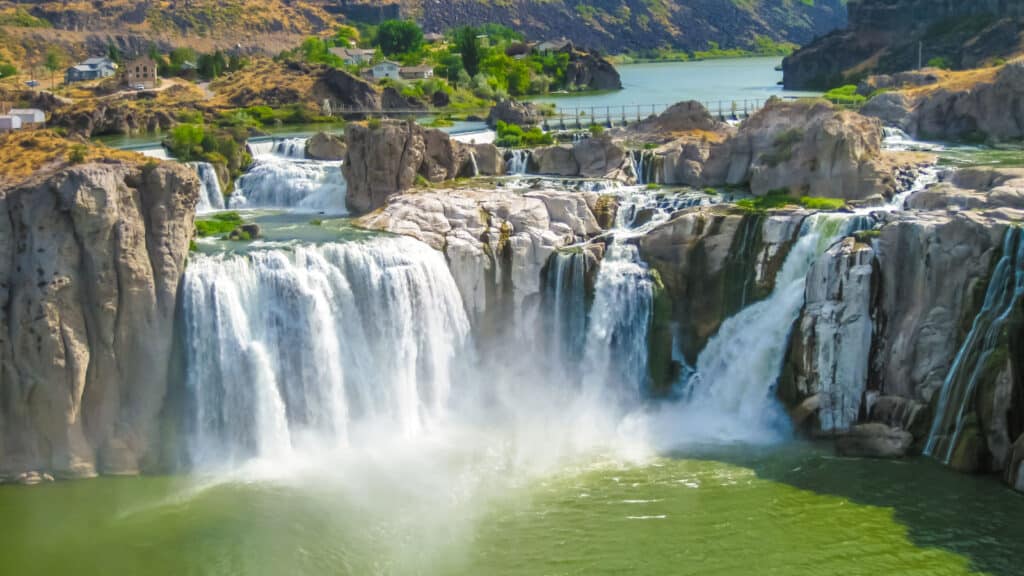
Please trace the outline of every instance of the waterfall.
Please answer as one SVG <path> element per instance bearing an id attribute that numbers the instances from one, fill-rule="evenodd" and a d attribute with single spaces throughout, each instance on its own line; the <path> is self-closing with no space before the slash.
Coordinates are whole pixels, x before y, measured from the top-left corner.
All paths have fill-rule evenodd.
<path id="1" fill-rule="evenodd" d="M 305 159 L 306 138 L 286 138 L 278 140 L 279 139 L 266 140 L 258 142 L 250 142 L 248 145 L 254 156 L 263 156 L 271 154 L 286 158 L 297 159 Z"/>
<path id="2" fill-rule="evenodd" d="M 473 177 L 479 177 L 479 169 L 476 157 L 474 151 L 470 149 L 469 153 L 469 157 L 472 168 L 473 173 L 472 174 Z"/>
<path id="3" fill-rule="evenodd" d="M 200 194 L 196 209 L 197 213 L 202 213 L 224 209 L 224 199 L 216 172 L 212 165 L 206 162 L 194 162 L 189 164 L 194 168 L 200 180 L 201 186 Z"/>
<path id="4" fill-rule="evenodd" d="M 964 430 L 965 423 L 974 409 L 974 398 L 979 378 L 984 375 L 990 357 L 1000 343 L 1001 334 L 1012 313 L 1024 295 L 1024 235 L 1019 227 L 1010 227 L 1005 234 L 1002 255 L 996 266 L 989 283 L 983 304 L 948 373 L 941 391 L 924 453 L 935 457 L 948 464 Z"/>
<path id="5" fill-rule="evenodd" d="M 901 129 L 893 127 L 883 127 L 883 149 L 897 151 L 941 151 L 945 149 L 942 145 L 933 143 L 918 141 L 909 136 L 906 132 Z"/>
<path id="6" fill-rule="evenodd" d="M 773 391 L 783 363 L 789 334 L 803 304 L 806 277 L 813 261 L 837 239 L 847 235 L 863 224 L 862 219 L 845 215 L 820 213 L 809 216 L 802 225 L 800 235 L 787 257 L 777 277 L 775 289 L 766 299 L 749 305 L 723 323 L 698 357 L 693 375 L 684 384 L 684 396 L 689 398 L 687 407 L 690 413 L 705 422 L 704 432 L 710 432 L 717 437 L 747 437 L 752 433 L 760 434 L 759 438 L 770 437 L 783 421 Z"/>
<path id="7" fill-rule="evenodd" d="M 530 151 L 526 149 L 516 149 L 509 152 L 509 157 L 506 163 L 506 172 L 510 175 L 524 175 L 527 173 L 529 161 L 531 157 Z"/>
<path id="8" fill-rule="evenodd" d="M 615 229 L 599 269 L 594 289 L 594 299 L 588 319 L 584 353 L 584 393 L 591 397 L 604 398 L 618 405 L 635 404 L 645 393 L 648 381 L 648 359 L 647 336 L 652 315 L 654 283 L 647 265 L 641 260 L 637 247 L 630 241 L 646 232 L 657 221 L 654 217 L 648 222 L 637 224 L 639 208 L 651 204 L 653 195 L 648 192 L 634 187 L 620 190 Z"/>
<path id="9" fill-rule="evenodd" d="M 256 156 L 250 170 L 238 179 L 229 203 L 231 208 L 293 208 L 322 211 L 340 214 L 346 213 L 345 200 L 347 187 L 339 163 L 292 159 L 270 154 Z"/>
<path id="10" fill-rule="evenodd" d="M 905 190 L 894 195 L 889 205 L 891 209 L 898 210 L 904 210 L 908 199 L 913 194 L 924 190 L 930 186 L 938 182 L 940 171 L 937 166 L 927 166 L 919 169 L 911 185 Z"/>
<path id="11" fill-rule="evenodd" d="M 656 183 L 657 177 L 655 170 L 655 164 L 656 154 L 651 150 L 631 150 L 629 154 L 633 173 L 636 175 L 636 181 L 638 185 L 645 185 L 651 183 Z"/>
<path id="12" fill-rule="evenodd" d="M 366 242 L 295 247 L 291 252 L 272 250 L 240 255 L 196 256 L 187 267 L 183 285 L 189 451 L 193 464 L 201 468 L 235 464 L 255 457 L 273 459 L 301 451 L 307 453 L 344 446 L 357 435 L 382 431 L 400 437 L 413 436 L 436 423 L 445 413 L 453 380 L 453 361 L 463 355 L 469 344 L 469 323 L 457 288 L 441 253 L 408 238 L 377 238 Z"/>
<path id="13" fill-rule="evenodd" d="M 587 298 L 586 289 L 587 255 L 580 249 L 555 252 L 549 259 L 545 271 L 543 296 L 544 316 L 543 336 L 548 344 L 547 349 L 552 357 L 563 360 L 566 364 L 575 365 L 582 359 L 587 332 Z"/>

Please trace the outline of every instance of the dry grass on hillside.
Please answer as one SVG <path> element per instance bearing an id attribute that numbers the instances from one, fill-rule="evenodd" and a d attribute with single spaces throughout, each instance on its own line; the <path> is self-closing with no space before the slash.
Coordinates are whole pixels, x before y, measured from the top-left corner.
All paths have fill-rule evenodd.
<path id="1" fill-rule="evenodd" d="M 145 157 L 137 153 L 110 148 L 80 140 L 65 138 L 49 130 L 29 130 L 0 135 L 0 188 L 14 184 L 36 173 L 51 170 L 67 164 L 97 161 L 111 159 L 133 161 L 144 161 Z"/>
<path id="2" fill-rule="evenodd" d="M 242 105 L 265 104 L 258 94 L 286 94 L 311 95 L 317 78 L 313 75 L 293 70 L 282 64 L 268 59 L 260 59 L 252 62 L 248 67 L 225 76 L 211 83 L 210 88 L 216 95 L 209 103 L 214 106 L 228 108 Z"/>
<path id="3" fill-rule="evenodd" d="M 936 74 L 939 78 L 939 82 L 934 84 L 906 89 L 906 93 L 913 97 L 925 95 L 940 89 L 945 89 L 951 91 L 965 91 L 980 83 L 993 82 L 1002 66 L 989 67 L 958 71 L 936 70 Z"/>

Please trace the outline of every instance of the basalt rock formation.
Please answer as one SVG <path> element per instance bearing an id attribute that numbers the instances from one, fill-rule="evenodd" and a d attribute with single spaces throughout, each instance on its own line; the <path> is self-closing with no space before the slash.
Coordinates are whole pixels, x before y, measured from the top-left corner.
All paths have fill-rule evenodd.
<path id="1" fill-rule="evenodd" d="M 37 177 L 0 194 L 0 283 L 2 298 L 0 359 L 0 477 L 11 477 L 27 471 L 44 471 L 59 477 L 84 477 L 103 474 L 133 474 L 156 465 L 158 423 L 168 385 L 177 292 L 193 230 L 193 216 L 199 190 L 197 176 L 187 167 L 168 163 L 147 165 L 122 163 L 80 165 Z"/>
<path id="2" fill-rule="evenodd" d="M 530 301 L 536 300 L 541 290 L 541 272 L 555 250 L 592 238 L 602 232 L 600 213 L 608 208 L 610 199 L 593 192 L 579 193 L 561 190 L 537 190 L 519 194 L 498 190 L 436 190 L 397 197 L 381 210 L 364 217 L 358 223 L 363 227 L 407 235 L 418 239 L 445 253 L 467 309 L 476 324 L 489 323 L 496 327 Z M 481 317 L 486 313 L 497 313 L 488 320 Z M 501 304 L 512 306 L 503 311 Z"/>
<path id="3" fill-rule="evenodd" d="M 492 161 L 477 164 L 475 169 L 479 175 L 495 175 L 503 167 L 492 162 L 497 156 L 492 144 L 468 145 L 453 140 L 443 131 L 423 128 L 414 122 L 396 121 L 380 121 L 366 124 L 350 123 L 346 128 L 347 154 L 342 168 L 348 185 L 346 202 L 350 210 L 356 213 L 365 213 L 383 206 L 388 198 L 411 188 L 416 182 L 417 177 L 436 183 L 462 176 L 474 176 L 474 157 L 478 152 Z M 495 172 L 488 173 L 480 168 L 495 168 Z"/>
<path id="4" fill-rule="evenodd" d="M 1014 55 L 1020 43 L 1024 21 L 1024 2 L 1017 0 L 991 0 L 969 1 L 947 0 L 861 0 L 849 3 L 849 25 L 847 29 L 833 32 L 808 44 L 784 60 L 784 84 L 787 89 L 828 89 L 856 81 L 871 73 L 891 73 L 913 69 L 924 63 L 937 59 L 946 65 L 962 69 L 977 67 L 988 60 Z"/>
<path id="5" fill-rule="evenodd" d="M 947 88 L 941 85 L 927 89 L 882 93 L 866 103 L 862 110 L 863 114 L 879 118 L 886 125 L 897 127 L 919 139 L 962 140 L 985 140 L 1004 141 L 1024 138 L 1024 102 L 1018 97 L 1024 89 L 1024 62 L 1014 62 L 1004 66 L 987 78 L 983 78 L 966 87 Z M 905 83 L 897 86 L 904 88 L 914 85 Z"/>

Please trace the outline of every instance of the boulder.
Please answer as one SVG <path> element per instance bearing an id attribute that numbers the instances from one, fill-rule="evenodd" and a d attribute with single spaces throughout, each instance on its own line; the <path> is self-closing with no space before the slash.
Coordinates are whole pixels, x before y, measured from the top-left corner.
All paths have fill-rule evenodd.
<path id="1" fill-rule="evenodd" d="M 135 474 L 159 462 L 159 419 L 168 389 L 177 292 L 193 232 L 193 218 L 201 184 L 192 168 L 175 163 L 140 164 L 112 162 L 78 165 L 38 177 L 0 193 L 0 281 L 4 285 L 1 320 L 0 363 L 5 366 L 0 387 L 7 392 L 0 406 L 0 477 L 35 471 L 62 477 L 88 477 L 98 473 Z"/>
<path id="2" fill-rule="evenodd" d="M 1024 218 L 1024 169 L 1017 168 L 984 167 L 962 168 L 949 173 L 943 182 L 915 193 L 908 198 L 907 207 L 912 209 L 933 211 L 944 210 L 972 210 L 997 211 L 1012 219 Z"/>
<path id="3" fill-rule="evenodd" d="M 322 132 L 318 132 L 306 142 L 305 158 L 316 160 L 327 161 L 339 161 L 344 159 L 347 151 L 346 143 L 336 136 Z"/>
<path id="4" fill-rule="evenodd" d="M 346 127 L 347 154 L 342 169 L 347 182 L 346 204 L 353 213 L 364 213 L 383 206 L 388 198 L 411 188 L 419 175 L 431 182 L 440 182 L 467 174 L 469 155 L 467 146 L 450 139 L 447 133 L 434 129 L 425 129 L 414 122 L 398 121 L 378 121 L 369 123 L 349 123 Z"/>
<path id="5" fill-rule="evenodd" d="M 494 144 L 488 143 L 467 145 L 474 155 L 479 175 L 502 175 L 505 171 L 505 162 L 503 154 Z"/>
<path id="6" fill-rule="evenodd" d="M 537 148 L 531 151 L 532 161 L 537 167 L 537 174 L 571 177 L 580 175 L 580 166 L 576 159 L 574 146 L 569 144 L 561 144 L 552 146 Z"/>
<path id="7" fill-rule="evenodd" d="M 908 432 L 890 427 L 880 423 L 868 423 L 854 426 L 847 432 L 836 437 L 836 450 L 840 455 L 850 457 L 887 458 L 901 458 L 905 456 L 913 443 L 913 436 Z"/>
<path id="8" fill-rule="evenodd" d="M 573 50 L 570 53 L 570 61 L 565 74 L 565 79 L 568 84 L 579 89 L 592 90 L 617 90 L 622 88 L 620 75 L 613 65 L 606 59 L 593 53 Z"/>
<path id="9" fill-rule="evenodd" d="M 487 124 L 492 128 L 497 126 L 498 121 L 521 126 L 530 126 L 537 125 L 542 121 L 542 116 L 536 104 L 529 102 L 520 102 L 509 99 L 500 101 L 492 107 L 486 120 Z"/>
<path id="10" fill-rule="evenodd" d="M 600 178 L 621 179 L 627 161 L 625 149 L 615 143 L 608 137 L 602 136 L 583 139 L 573 145 L 573 155 L 578 166 L 578 175 L 589 178 Z"/>
<path id="11" fill-rule="evenodd" d="M 719 182 L 729 185 L 749 185 L 753 195 L 764 195 L 773 191 L 784 190 L 793 195 L 861 200 L 883 191 L 887 196 L 893 192 L 892 167 L 881 161 L 881 126 L 877 119 L 870 119 L 853 112 L 837 108 L 824 101 L 806 101 L 786 102 L 774 99 L 744 122 L 735 136 L 721 146 L 714 148 L 704 170 L 704 178 L 713 185 Z"/>
<path id="12" fill-rule="evenodd" d="M 866 116 L 879 119 L 886 126 L 894 127 L 909 133 L 915 131 L 915 121 L 913 115 L 914 102 L 905 94 L 901 92 L 886 92 L 874 97 L 861 107 L 860 113 Z"/>

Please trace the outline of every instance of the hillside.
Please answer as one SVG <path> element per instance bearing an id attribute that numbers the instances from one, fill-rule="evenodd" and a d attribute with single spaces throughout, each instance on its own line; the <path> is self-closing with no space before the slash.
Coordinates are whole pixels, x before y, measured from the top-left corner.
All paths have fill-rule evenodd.
<path id="1" fill-rule="evenodd" d="M 163 45 L 236 46 L 257 50 L 273 51 L 297 37 L 324 32 L 343 22 L 375 23 L 386 18 L 415 18 L 429 32 L 439 32 L 465 24 L 501 23 L 517 29 L 533 39 L 571 38 L 579 45 L 611 53 L 660 49 L 704 50 L 714 43 L 724 48 L 751 48 L 759 39 L 802 44 L 846 24 L 845 0 L 543 0 L 403 0 L 383 3 L 373 0 L 107 0 L 100 2 L 65 0 L 0 0 L 0 30 L 7 31 L 7 40 L 0 39 L 0 44 L 61 40 L 68 31 L 80 34 L 73 42 L 93 51 L 112 38 L 118 44 L 131 47 L 152 39 Z"/>
<path id="2" fill-rule="evenodd" d="M 849 27 L 819 38 L 791 56 L 784 62 L 784 83 L 788 89 L 826 89 L 855 82 L 871 74 L 887 74 L 914 69 L 920 64 L 953 69 L 967 69 L 999 62 L 1020 53 L 1024 44 L 1024 0 L 983 0 L 938 2 L 931 0 L 859 0 L 849 5 Z"/>

